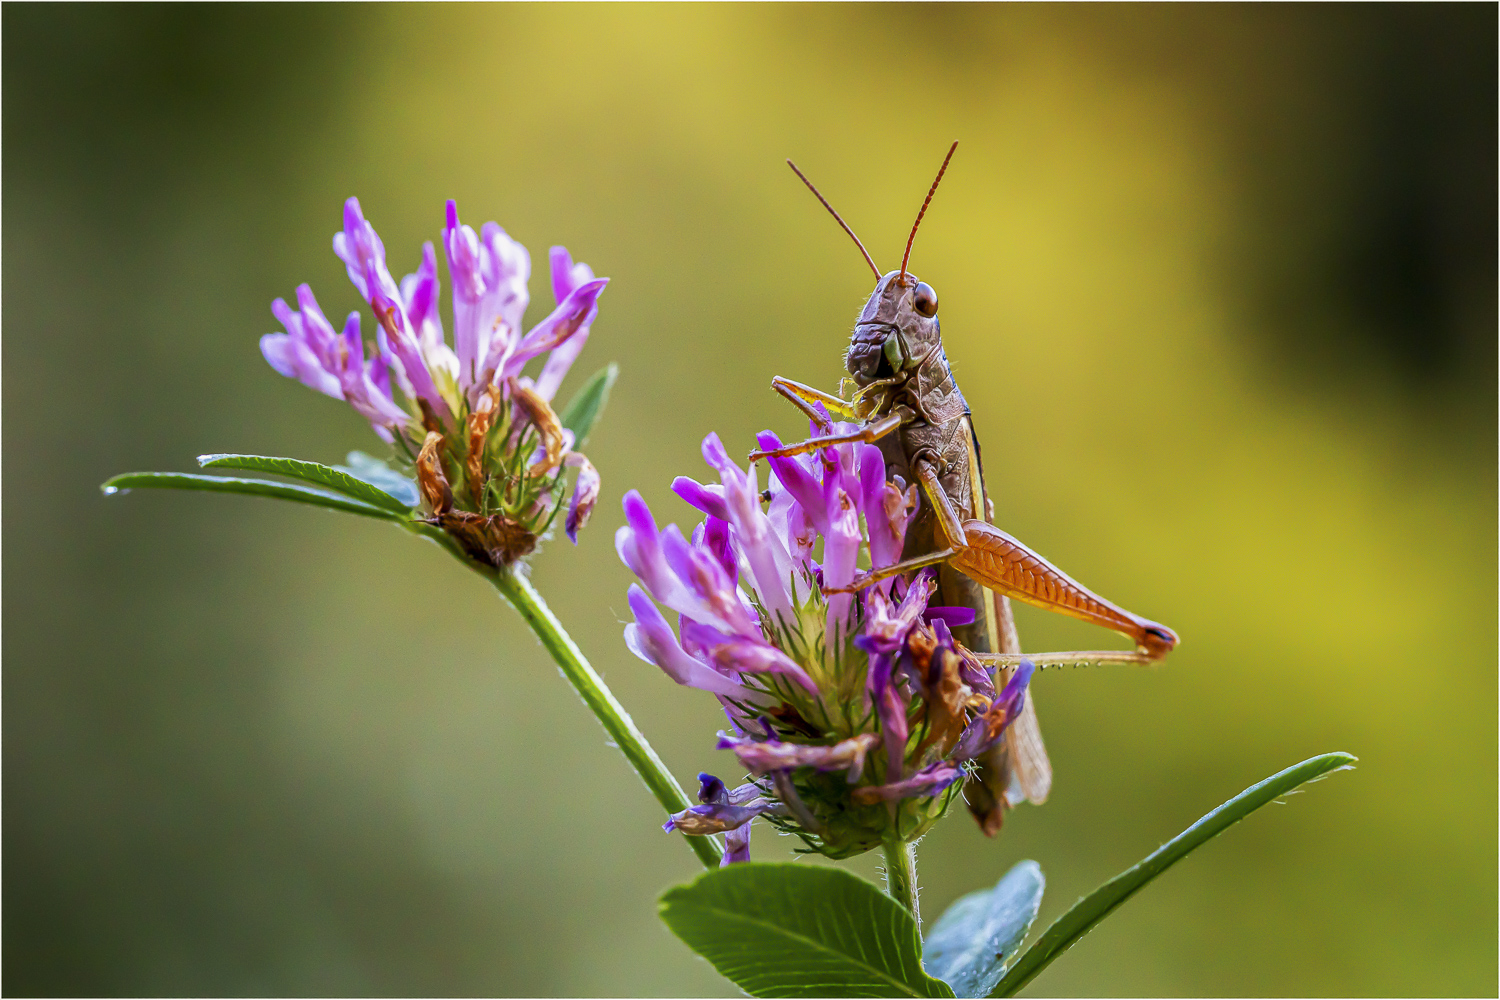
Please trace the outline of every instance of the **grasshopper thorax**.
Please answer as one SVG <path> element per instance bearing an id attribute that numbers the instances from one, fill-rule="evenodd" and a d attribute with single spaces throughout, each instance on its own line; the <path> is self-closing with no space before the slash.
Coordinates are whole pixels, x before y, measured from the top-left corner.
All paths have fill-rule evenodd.
<path id="1" fill-rule="evenodd" d="M 857 385 L 862 388 L 878 382 L 898 386 L 910 380 L 924 364 L 941 351 L 940 327 L 936 317 L 937 297 L 932 288 L 910 273 L 893 270 L 882 276 L 857 321 L 846 357 L 846 367 Z"/>

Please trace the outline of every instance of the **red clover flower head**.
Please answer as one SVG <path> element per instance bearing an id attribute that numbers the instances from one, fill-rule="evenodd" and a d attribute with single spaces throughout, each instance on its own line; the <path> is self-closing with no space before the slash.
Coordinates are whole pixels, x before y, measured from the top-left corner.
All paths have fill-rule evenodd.
<path id="1" fill-rule="evenodd" d="M 726 863 L 747 859 L 750 823 L 758 815 L 831 858 L 851 857 L 892 840 L 910 841 L 920 836 L 944 813 L 966 777 L 966 765 L 995 745 L 1023 706 L 1033 665 L 1025 661 L 998 693 L 993 675 L 953 638 L 948 627 L 973 621 L 969 610 L 928 606 L 934 587 L 930 570 L 880 582 L 855 594 L 824 592 L 853 583 L 862 563 L 874 569 L 897 563 L 917 497 L 915 486 L 888 480 L 881 450 L 870 444 L 843 444 L 805 456 L 771 458 L 767 490 L 760 491 L 755 465 L 742 470 L 712 433 L 703 441 L 703 457 L 719 476 L 715 485 L 678 477 L 672 489 L 705 516 L 689 537 L 672 524 L 661 530 L 637 491 L 624 496 L 626 523 L 616 534 L 617 553 L 638 578 L 627 596 L 635 620 L 624 629 L 628 648 L 681 684 L 711 691 L 725 710 L 731 729 L 719 734 L 718 748 L 732 750 L 750 777 L 733 790 L 711 775 L 701 775 L 700 804 L 672 816 L 665 829 L 700 835 L 724 832 L 728 838 Z M 757 438 L 763 451 L 781 446 L 768 431 Z M 853 430 L 826 420 L 813 433 Z M 679 615 L 675 634 L 658 603 Z"/>
<path id="2" fill-rule="evenodd" d="M 555 309 L 525 333 L 521 321 L 529 301 L 530 255 L 492 221 L 477 234 L 459 220 L 455 202 L 448 201 L 442 242 L 453 287 L 454 344 L 447 344 L 439 311 L 439 282 L 434 244 L 425 243 L 419 268 L 397 283 L 387 265 L 384 245 L 354 197 L 345 203 L 343 231 L 333 236 L 333 248 L 375 318 L 374 343 L 362 339 L 360 313 L 352 312 L 339 333 L 323 314 L 308 284 L 296 288 L 296 310 L 279 298 L 271 309 L 286 331 L 262 336 L 261 351 L 274 370 L 349 404 L 413 467 L 430 521 L 446 530 L 473 559 L 502 567 L 531 552 L 563 506 L 564 478 L 573 470 L 574 485 L 566 504 L 565 529 L 574 542 L 598 498 L 600 478 L 552 407 L 553 397 L 587 340 L 607 278 L 598 278 L 559 246 L 549 254 Z M 535 379 L 523 373 L 530 361 L 544 356 Z"/>

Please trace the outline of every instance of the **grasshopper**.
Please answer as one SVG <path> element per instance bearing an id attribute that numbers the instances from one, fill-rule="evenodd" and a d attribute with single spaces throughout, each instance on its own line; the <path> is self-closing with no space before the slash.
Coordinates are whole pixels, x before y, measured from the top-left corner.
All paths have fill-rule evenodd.
<path id="1" fill-rule="evenodd" d="M 1130 637 L 1135 650 L 1028 654 L 1037 667 L 1068 664 L 1147 663 L 1163 658 L 1179 641 L 1172 629 L 1141 617 L 1091 592 L 1023 543 L 993 525 L 994 509 L 986 491 L 980 450 L 968 406 L 955 381 L 941 342 L 936 291 L 906 270 L 916 232 L 958 145 L 951 146 L 912 227 L 900 269 L 882 274 L 855 233 L 793 163 L 787 163 L 855 242 L 878 280 L 856 323 L 845 358 L 848 374 L 838 396 L 777 376 L 771 387 L 810 417 L 824 432 L 805 441 L 751 454 L 751 462 L 774 455 L 805 454 L 829 445 L 857 441 L 877 444 L 883 452 L 889 475 L 904 484 L 919 483 L 925 500 L 909 527 L 901 561 L 860 575 L 845 591 L 857 591 L 888 577 L 937 566 L 937 587 L 932 604 L 968 608 L 976 614 L 974 624 L 953 629 L 955 637 L 982 662 L 999 666 L 1007 677 L 1022 657 L 1009 597 L 1106 627 Z M 1004 809 L 1026 799 L 1039 805 L 1050 792 L 1051 769 L 1040 733 L 1031 695 L 1002 742 L 981 760 L 977 781 L 969 782 L 965 797 L 985 832 L 993 836 L 1000 827 Z M 852 433 L 836 433 L 828 417 L 859 423 Z M 841 393 L 851 380 L 855 389 L 847 400 Z"/>

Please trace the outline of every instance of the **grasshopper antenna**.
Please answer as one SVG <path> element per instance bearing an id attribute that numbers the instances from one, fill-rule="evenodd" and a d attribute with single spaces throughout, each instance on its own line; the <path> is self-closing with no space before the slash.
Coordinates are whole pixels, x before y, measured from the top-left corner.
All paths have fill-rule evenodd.
<path id="1" fill-rule="evenodd" d="M 917 230 L 954 153 L 958 144 L 956 139 L 951 146 L 926 197 L 915 221 L 905 249 L 905 253 L 902 260 L 900 281 L 904 284 L 907 266 Z"/>
<path id="2" fill-rule="evenodd" d="M 787 159 L 788 165 L 819 200 L 856 244 L 879 281 L 881 273 L 863 244 L 854 232 L 816 188 L 812 183 L 796 166 L 791 159 Z"/>

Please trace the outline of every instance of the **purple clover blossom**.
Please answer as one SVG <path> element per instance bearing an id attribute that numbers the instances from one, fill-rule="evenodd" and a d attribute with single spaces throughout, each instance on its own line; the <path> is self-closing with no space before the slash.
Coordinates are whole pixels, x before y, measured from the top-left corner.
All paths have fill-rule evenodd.
<path id="1" fill-rule="evenodd" d="M 931 570 L 894 578 L 852 594 L 825 594 L 824 589 L 853 583 L 862 563 L 879 568 L 899 561 L 917 496 L 904 482 L 888 480 L 881 450 L 871 445 L 842 444 L 808 455 L 772 458 L 764 494 L 753 465 L 747 470 L 731 459 L 716 434 L 703 440 L 703 458 L 718 474 L 718 484 L 678 477 L 672 491 L 704 516 L 688 536 L 674 524 L 662 529 L 637 491 L 624 497 L 625 525 L 616 532 L 616 551 L 641 582 L 630 587 L 629 602 L 636 621 L 625 628 L 630 650 L 680 683 L 712 692 L 723 706 L 736 733 L 720 733 L 719 748 L 732 750 L 752 778 L 731 796 L 706 783 L 701 804 L 674 816 L 667 828 L 690 833 L 733 833 L 732 857 L 748 857 L 748 827 L 757 814 L 831 857 L 853 856 L 892 838 L 911 841 L 943 813 L 961 785 L 965 762 L 994 746 L 1021 708 L 1032 670 L 1026 663 L 997 697 L 991 673 L 954 641 L 947 625 L 972 622 L 971 610 L 927 606 L 935 587 Z M 768 431 L 756 439 L 762 451 L 781 446 Z M 676 633 L 657 604 L 678 615 Z M 848 427 L 825 420 L 814 432 Z M 778 809 L 748 809 L 751 802 L 775 803 Z"/>
<path id="2" fill-rule="evenodd" d="M 1035 668 L 1031 660 L 1022 660 L 1005 686 L 987 709 L 971 721 L 955 747 L 954 758 L 963 761 L 975 759 L 995 744 L 1008 726 L 1017 717 L 1024 706 L 1027 689 Z"/>
<path id="3" fill-rule="evenodd" d="M 384 244 L 354 197 L 344 204 L 344 229 L 333 237 L 333 249 L 375 317 L 373 346 L 362 341 L 359 313 L 351 314 L 341 332 L 335 332 L 307 285 L 298 286 L 296 310 L 279 298 L 271 309 L 286 331 L 261 338 L 262 354 L 276 371 L 349 404 L 414 466 L 432 521 L 450 532 L 471 556 L 498 567 L 528 553 L 562 508 L 563 476 L 571 469 L 575 484 L 566 502 L 565 531 L 574 542 L 599 498 L 599 472 L 574 446 L 574 432 L 563 427 L 550 403 L 586 342 L 607 278 L 597 278 L 586 264 L 574 262 L 564 247 L 553 247 L 549 258 L 556 309 L 525 333 L 521 321 L 529 301 L 530 255 L 492 221 L 477 233 L 459 222 L 456 205 L 449 201 L 442 241 L 453 291 L 453 347 L 447 343 L 441 315 L 437 256 L 433 243 L 424 244 L 418 269 L 397 282 L 389 269 Z M 524 374 L 529 362 L 542 357 L 535 379 Z M 393 386 L 403 393 L 405 404 L 392 395 Z"/>
<path id="4" fill-rule="evenodd" d="M 439 307 L 440 283 L 438 279 L 435 253 L 431 242 L 424 242 L 423 256 L 417 272 L 404 277 L 399 284 L 401 300 L 422 354 L 435 377 L 441 372 L 451 379 L 457 378 L 458 365 L 457 358 L 445 342 Z"/>
<path id="5" fill-rule="evenodd" d="M 673 814 L 663 826 L 667 832 L 678 831 L 692 835 L 708 835 L 722 832 L 726 834 L 726 852 L 721 866 L 749 860 L 750 823 L 756 816 L 779 810 L 779 804 L 764 797 L 757 786 L 748 783 L 730 791 L 719 778 L 701 772 L 699 798 L 701 804 Z"/>
<path id="6" fill-rule="evenodd" d="M 588 520 L 597 501 L 602 483 L 599 473 L 583 454 L 571 451 L 565 459 L 565 464 L 577 469 L 574 491 L 571 496 L 565 521 L 565 530 L 570 540 L 576 545 L 578 532 Z"/>
<path id="7" fill-rule="evenodd" d="M 865 632 L 854 641 L 871 658 L 865 688 L 880 720 L 886 746 L 888 765 L 887 780 L 895 782 L 901 778 L 903 751 L 909 735 L 906 698 L 896 680 L 895 668 L 904 649 L 906 637 L 925 610 L 927 601 L 934 589 L 931 572 L 922 572 L 911 582 L 899 606 L 893 609 L 884 594 L 874 589 L 869 593 Z"/>
<path id="8" fill-rule="evenodd" d="M 486 223 L 479 234 L 460 222 L 455 202 L 448 203 L 444 243 L 454 284 L 457 386 L 472 402 L 489 387 L 519 376 L 527 362 L 543 353 L 554 352 L 536 383 L 536 393 L 549 402 L 587 337 L 588 328 L 596 316 L 598 299 L 609 279 L 596 279 L 586 264 L 574 264 L 564 247 L 553 248 L 550 260 L 556 309 L 523 336 L 520 323 L 529 301 L 530 255 L 495 223 Z"/>
<path id="9" fill-rule="evenodd" d="M 345 203 L 344 230 L 333 237 L 334 252 L 345 263 L 350 280 L 372 309 L 383 334 L 382 354 L 398 377 L 398 382 L 408 397 L 428 404 L 441 419 L 451 422 L 455 411 L 436 387 L 429 361 L 411 321 L 399 287 L 388 270 L 383 243 L 363 215 L 357 199 L 352 197 Z"/>
<path id="10" fill-rule="evenodd" d="M 680 684 L 714 692 L 721 695 L 741 695 L 747 692 L 734 680 L 723 674 L 713 664 L 706 664 L 686 652 L 678 642 L 669 625 L 656 606 L 639 586 L 633 584 L 628 593 L 628 599 L 635 621 L 625 627 L 625 643 L 636 656 L 659 667 Z"/>
<path id="11" fill-rule="evenodd" d="M 298 311 L 293 311 L 282 298 L 275 300 L 271 310 L 289 332 L 282 334 L 267 334 L 261 340 L 262 353 L 275 370 L 335 398 L 347 400 L 355 411 L 370 421 L 378 433 L 387 441 L 393 440 L 390 429 L 408 419 L 409 415 L 390 398 L 388 364 L 380 354 L 366 362 L 358 313 L 351 313 L 342 332 L 337 335 L 319 307 L 309 285 L 303 284 L 297 288 Z"/>
<path id="12" fill-rule="evenodd" d="M 927 767 L 908 778 L 883 785 L 862 787 L 854 790 L 853 797 L 854 801 L 862 804 L 906 798 L 914 796 L 931 796 L 946 789 L 962 776 L 962 769 L 950 763 L 941 762 Z"/>
<path id="13" fill-rule="evenodd" d="M 552 350 L 537 380 L 537 392 L 547 399 L 552 399 L 567 372 L 582 350 L 588 338 L 591 323 L 597 312 L 597 292 L 586 293 L 588 308 L 573 334 Z M 589 266 L 584 263 L 574 263 L 565 247 L 555 246 L 550 250 L 550 262 L 554 300 L 560 306 L 567 301 L 581 288 L 594 285 L 598 280 Z"/>
<path id="14" fill-rule="evenodd" d="M 529 302 L 530 255 L 523 246 L 511 239 L 495 222 L 482 226 L 482 239 L 470 226 L 460 224 L 455 201 L 448 201 L 443 241 L 454 285 L 455 349 L 459 364 L 458 386 L 469 394 L 483 389 L 496 369 L 493 358 L 519 338 L 522 318 Z"/>
<path id="15" fill-rule="evenodd" d="M 818 746 L 783 742 L 774 738 L 763 740 L 728 735 L 720 732 L 717 749 L 732 749 L 740 761 L 752 774 L 759 776 L 780 770 L 811 767 L 821 771 L 845 771 L 848 782 L 856 782 L 861 777 L 867 754 L 880 740 L 875 734 L 865 733 L 829 746 Z"/>

